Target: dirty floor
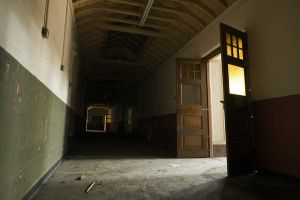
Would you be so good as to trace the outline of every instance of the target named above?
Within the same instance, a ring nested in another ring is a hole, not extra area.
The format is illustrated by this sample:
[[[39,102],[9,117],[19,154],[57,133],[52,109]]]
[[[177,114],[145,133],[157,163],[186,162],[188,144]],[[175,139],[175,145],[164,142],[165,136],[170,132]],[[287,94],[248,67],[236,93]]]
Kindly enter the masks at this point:
[[[174,159],[168,150],[154,147],[149,144],[134,140],[123,140],[117,137],[105,137],[95,138],[94,137],[86,139],[79,145],[71,151],[62,164],[42,187],[34,199],[39,200],[83,200],[120,199],[124,200],[147,199],[163,200],[167,199],[216,200],[230,200],[295,199],[300,199],[300,186],[299,182],[288,180],[282,177],[250,175],[236,178],[227,178],[226,173],[226,158]],[[95,181],[94,185],[87,194],[86,190]]]

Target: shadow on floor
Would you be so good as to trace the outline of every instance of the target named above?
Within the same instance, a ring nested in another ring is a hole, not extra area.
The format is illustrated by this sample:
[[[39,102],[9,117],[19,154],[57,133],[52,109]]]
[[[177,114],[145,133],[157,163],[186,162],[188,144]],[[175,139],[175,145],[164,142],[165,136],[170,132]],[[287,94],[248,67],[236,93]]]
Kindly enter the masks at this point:
[[[76,157],[76,159],[104,158],[117,159],[124,158],[175,158],[176,154],[175,150],[158,146],[151,144],[146,141],[135,139],[136,138],[123,137],[119,135],[110,133],[89,133],[83,135],[79,141],[73,145],[73,146],[66,156],[65,159],[71,159]]]
[[[190,188],[179,193],[174,195],[171,199],[183,199],[216,200],[289,200],[287,199],[295,200],[300,198],[300,182],[296,180],[292,180],[288,178],[276,176],[272,176],[268,175],[264,176],[255,174],[249,174],[251,175],[230,178],[226,177],[217,181],[208,183],[197,187]],[[182,197],[177,198],[177,195]],[[181,196],[183,193],[185,197]]]

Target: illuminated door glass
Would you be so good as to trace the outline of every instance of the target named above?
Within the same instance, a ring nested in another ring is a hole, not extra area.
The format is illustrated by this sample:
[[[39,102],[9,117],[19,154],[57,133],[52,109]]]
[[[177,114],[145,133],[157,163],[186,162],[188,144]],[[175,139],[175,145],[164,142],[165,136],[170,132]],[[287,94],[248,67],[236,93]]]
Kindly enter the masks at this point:
[[[231,46],[229,45],[227,45],[227,54],[228,56],[232,56]]]
[[[238,47],[242,49],[243,47],[243,43],[241,38],[238,38]]]
[[[245,85],[245,79],[244,68],[237,66],[229,64],[228,66],[229,84],[229,93],[232,94],[244,96],[246,96]]]
[[[233,57],[238,58],[238,51],[236,47],[233,47]]]
[[[243,59],[243,50],[239,49],[239,57],[242,61]]]
[[[228,33],[226,33],[226,40],[227,44],[231,44],[231,35]]]
[[[182,105],[201,105],[201,87],[202,86],[198,85],[182,84]]]
[[[232,42],[233,46],[237,46],[237,40],[236,36],[232,36]]]

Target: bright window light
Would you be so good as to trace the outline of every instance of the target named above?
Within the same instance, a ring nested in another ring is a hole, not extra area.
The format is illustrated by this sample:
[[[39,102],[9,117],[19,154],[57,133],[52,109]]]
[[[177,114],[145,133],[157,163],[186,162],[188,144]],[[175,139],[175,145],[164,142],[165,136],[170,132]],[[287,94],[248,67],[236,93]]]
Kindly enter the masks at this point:
[[[240,95],[242,96],[246,96],[245,85],[245,79],[244,68],[237,66],[229,64],[228,65],[229,83],[229,90],[230,94]]]

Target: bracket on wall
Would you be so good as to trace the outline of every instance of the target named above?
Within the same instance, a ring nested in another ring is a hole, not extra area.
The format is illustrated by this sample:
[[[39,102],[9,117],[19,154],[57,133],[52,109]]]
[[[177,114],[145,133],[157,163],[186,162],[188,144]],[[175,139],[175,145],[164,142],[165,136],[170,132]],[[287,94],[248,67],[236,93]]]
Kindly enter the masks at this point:
[[[50,38],[49,37],[49,31],[47,27],[42,27],[42,31],[41,34],[42,32],[42,37],[46,39]]]
[[[46,0],[45,6],[44,21],[44,25],[43,25],[41,33],[43,38],[48,39],[49,37],[49,29],[47,28],[48,22],[48,14],[49,4],[49,0]]]

